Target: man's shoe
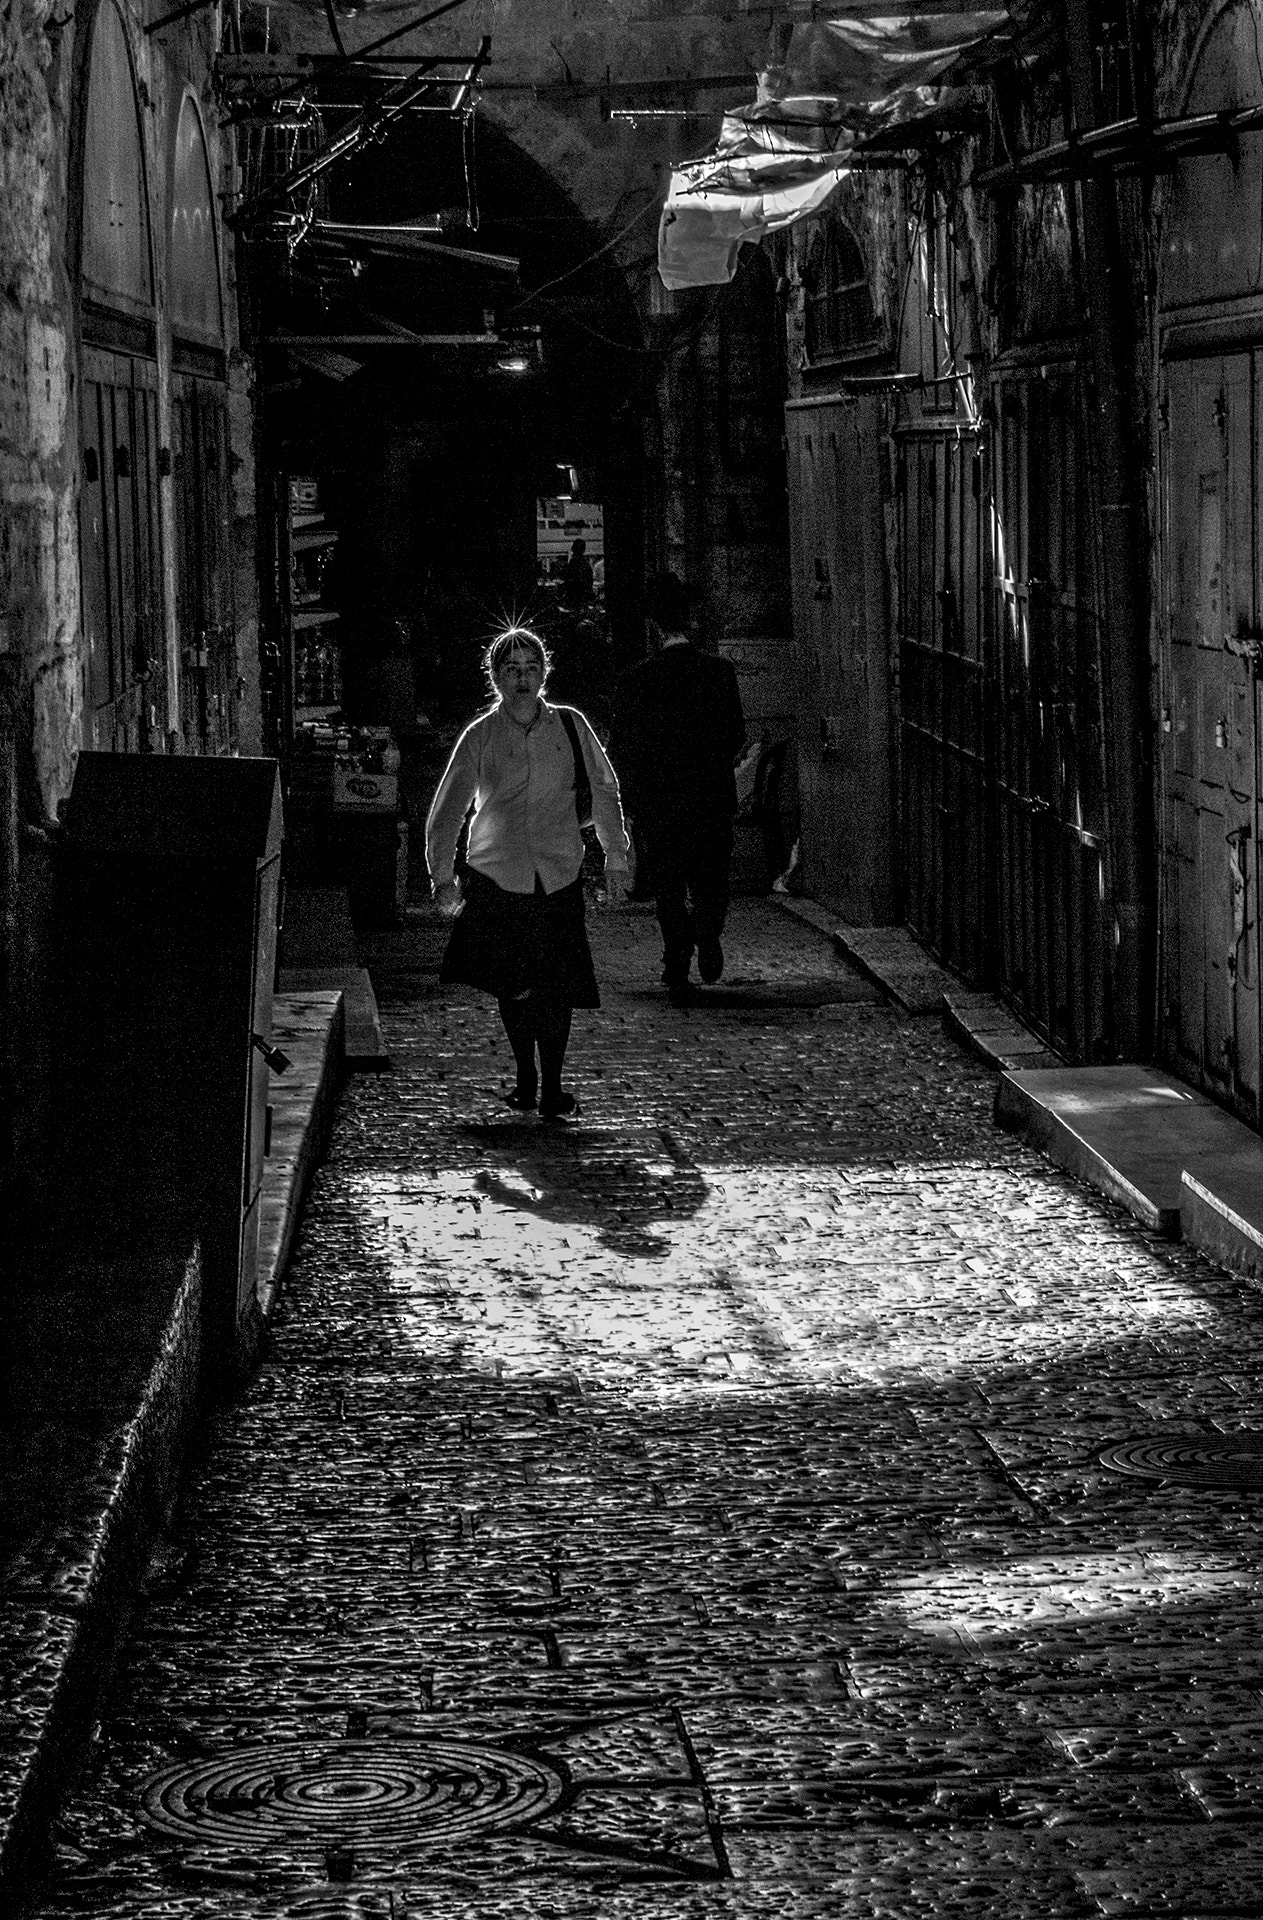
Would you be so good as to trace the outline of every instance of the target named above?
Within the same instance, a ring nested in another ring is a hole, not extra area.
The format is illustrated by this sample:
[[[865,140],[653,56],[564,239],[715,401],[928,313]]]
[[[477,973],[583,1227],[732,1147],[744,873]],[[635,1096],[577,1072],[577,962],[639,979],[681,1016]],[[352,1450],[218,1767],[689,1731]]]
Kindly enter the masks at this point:
[[[573,1115],[577,1110],[577,1102],[572,1092],[559,1090],[555,1093],[543,1093],[539,1101],[540,1118],[547,1120],[560,1120]]]
[[[698,970],[703,983],[712,984],[721,977],[724,965],[724,957],[719,938],[699,940],[697,951]]]
[[[525,1088],[519,1086],[502,1096],[504,1103],[512,1109],[523,1112],[534,1111],[536,1107],[536,1094],[533,1089]]]
[[[670,982],[667,986],[667,995],[670,1006],[678,1008],[688,1007],[694,1004],[694,991],[691,985],[687,980]]]

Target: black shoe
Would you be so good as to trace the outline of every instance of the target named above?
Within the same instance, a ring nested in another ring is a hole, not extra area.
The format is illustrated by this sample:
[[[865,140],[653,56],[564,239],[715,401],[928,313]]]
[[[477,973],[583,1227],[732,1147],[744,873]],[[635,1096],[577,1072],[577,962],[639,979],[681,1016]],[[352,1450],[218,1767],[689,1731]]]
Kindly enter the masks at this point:
[[[534,1111],[537,1105],[536,1094],[533,1089],[529,1090],[516,1086],[512,1091],[502,1096],[505,1104],[518,1111]]]
[[[721,977],[724,965],[724,955],[719,939],[717,938],[699,941],[697,950],[698,970],[703,982],[713,984]]]
[[[539,1100],[539,1111],[542,1119],[553,1120],[563,1119],[577,1112],[577,1104],[574,1094],[568,1091],[559,1091],[554,1094],[544,1094]]]
[[[694,990],[688,980],[667,983],[667,996],[670,1006],[679,1008],[688,1007],[694,1004],[695,996]]]

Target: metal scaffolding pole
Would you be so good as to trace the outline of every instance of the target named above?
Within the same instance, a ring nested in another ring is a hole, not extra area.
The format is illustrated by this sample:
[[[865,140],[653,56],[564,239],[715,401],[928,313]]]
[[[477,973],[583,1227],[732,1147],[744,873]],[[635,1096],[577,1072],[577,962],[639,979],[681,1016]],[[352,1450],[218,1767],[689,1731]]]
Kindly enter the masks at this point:
[[[1114,183],[1110,177],[1086,176],[1079,183],[1083,263],[1094,394],[1090,417],[1098,470],[1104,610],[1104,676],[1108,721],[1104,752],[1111,822],[1110,864],[1117,945],[1114,960],[1115,1025],[1119,1051],[1123,1058],[1141,1061],[1151,1058],[1154,1042],[1156,925],[1149,640],[1144,612],[1143,565],[1145,526],[1130,407],[1132,319]],[[1098,124],[1090,0],[1063,0],[1070,98],[1075,133],[1087,133]]]

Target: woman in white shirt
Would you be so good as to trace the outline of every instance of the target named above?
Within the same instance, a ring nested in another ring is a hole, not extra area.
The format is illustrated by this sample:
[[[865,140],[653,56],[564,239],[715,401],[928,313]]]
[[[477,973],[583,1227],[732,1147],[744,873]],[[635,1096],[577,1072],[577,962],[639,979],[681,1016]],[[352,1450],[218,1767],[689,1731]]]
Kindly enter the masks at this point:
[[[529,628],[511,626],[495,637],[484,660],[495,703],[467,727],[456,744],[428,813],[425,848],[436,903],[455,923],[440,971],[441,982],[470,984],[495,995],[516,1063],[516,1085],[507,1104],[555,1120],[575,1111],[575,1098],[560,1085],[573,1008],[601,1004],[585,929],[581,872],[585,853],[578,811],[590,787],[590,815],[605,854],[606,896],[613,905],[626,898],[628,845],[615,774],[587,720],[575,709],[553,706],[542,697],[550,660],[543,643]],[[464,883],[454,873],[457,842],[467,815],[470,819]]]

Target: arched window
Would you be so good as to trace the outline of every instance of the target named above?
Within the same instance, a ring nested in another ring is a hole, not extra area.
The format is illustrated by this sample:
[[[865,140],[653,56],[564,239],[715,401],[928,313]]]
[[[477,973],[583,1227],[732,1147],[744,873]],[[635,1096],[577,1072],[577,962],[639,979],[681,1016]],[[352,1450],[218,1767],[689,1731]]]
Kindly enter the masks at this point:
[[[806,277],[806,346],[810,361],[869,352],[879,345],[881,337],[862,251],[853,234],[840,221],[828,220],[812,249]]]
[[[224,320],[219,268],[219,253],[210,168],[202,119],[192,93],[185,95],[177,121],[172,176],[170,275],[172,329],[177,345],[199,345],[222,358]]]
[[[180,659],[181,726],[185,745],[207,751],[231,751],[237,744],[237,671],[232,560],[224,313],[211,171],[202,119],[192,93],[185,95],[176,123],[171,187],[170,304],[172,335],[172,465],[177,598],[176,625]]]
[[[122,16],[113,0],[102,0],[92,26],[79,154],[82,210],[79,256],[82,330],[80,548],[88,741],[98,747],[134,751],[160,745],[165,723],[160,525],[158,509],[157,332],[149,205],[140,117],[131,58]]]

